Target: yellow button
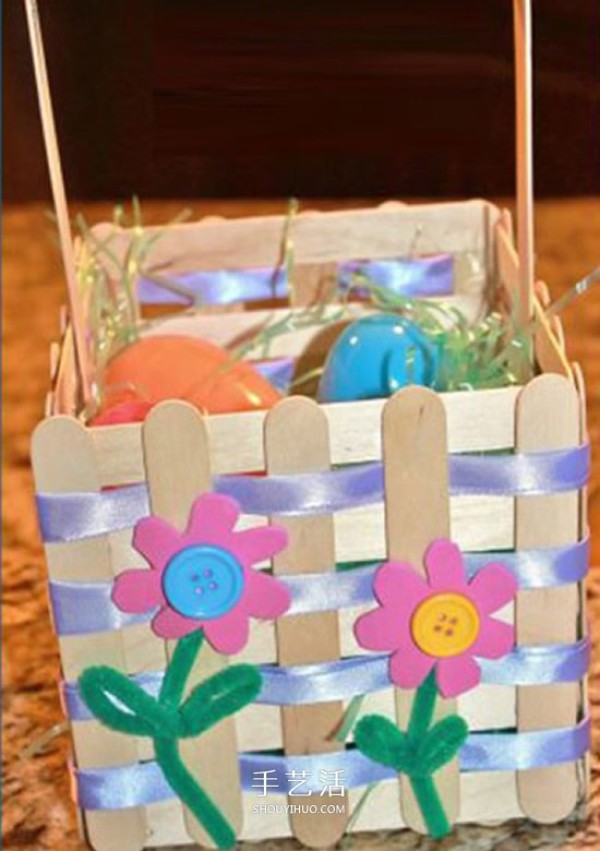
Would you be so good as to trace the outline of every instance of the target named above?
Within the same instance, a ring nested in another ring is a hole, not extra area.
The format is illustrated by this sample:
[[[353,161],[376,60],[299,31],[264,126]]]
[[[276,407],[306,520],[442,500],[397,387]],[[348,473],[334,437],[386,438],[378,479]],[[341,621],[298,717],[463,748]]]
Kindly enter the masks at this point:
[[[411,623],[412,636],[418,647],[428,655],[442,658],[461,654],[473,644],[479,632],[480,623],[478,611],[472,602],[465,596],[455,593],[442,593],[430,597],[420,604],[413,615]]]

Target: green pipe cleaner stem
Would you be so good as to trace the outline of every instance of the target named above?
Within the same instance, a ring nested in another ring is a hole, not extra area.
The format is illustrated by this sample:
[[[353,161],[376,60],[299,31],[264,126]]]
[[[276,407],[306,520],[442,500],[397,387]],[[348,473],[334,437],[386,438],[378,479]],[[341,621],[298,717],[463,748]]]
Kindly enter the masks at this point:
[[[423,735],[430,727],[433,717],[437,694],[437,688],[435,674],[432,670],[418,689],[416,693],[412,708],[407,731],[409,738],[417,744]]]
[[[438,839],[450,833],[451,828],[434,781],[431,775],[420,777],[410,774],[409,778],[410,784],[424,819],[428,831],[432,837]],[[412,707],[407,732],[408,740],[418,747],[424,735],[430,728],[434,713],[437,696],[437,685],[433,669],[418,689]]]
[[[409,781],[429,833],[433,839],[440,839],[449,834],[451,829],[433,779],[431,775],[422,777],[409,776]]]
[[[178,706],[184,693],[187,682],[195,661],[204,641],[204,635],[203,630],[199,629],[180,639],[177,643],[165,672],[158,699],[160,704],[172,707]]]
[[[235,833],[227,820],[208,795],[196,781],[182,761],[177,739],[170,738],[154,737],[153,742],[156,758],[168,782],[183,803],[187,806],[207,832],[218,848],[229,848],[235,845],[236,841]],[[185,691],[188,679],[204,640],[203,630],[197,630],[179,640],[167,667],[158,700],[159,704],[172,709],[178,707]]]
[[[236,837],[232,828],[219,809],[190,773],[182,761],[179,751],[178,740],[170,738],[155,738],[153,741],[156,758],[168,783],[183,803],[194,815],[198,821],[207,832],[218,848],[225,849],[233,847],[236,842]]]

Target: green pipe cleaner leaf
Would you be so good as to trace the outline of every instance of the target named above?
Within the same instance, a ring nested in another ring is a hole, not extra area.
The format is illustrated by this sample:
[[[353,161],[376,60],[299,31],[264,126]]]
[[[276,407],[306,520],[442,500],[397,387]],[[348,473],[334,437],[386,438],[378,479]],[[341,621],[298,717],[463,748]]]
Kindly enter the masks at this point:
[[[456,756],[468,736],[468,727],[464,719],[456,715],[451,715],[439,721],[425,734],[418,747],[417,754],[417,770],[412,769],[415,776],[430,776]]]
[[[80,675],[79,682],[81,696],[94,716],[108,727],[119,732],[139,736],[176,735],[177,723],[177,716],[147,694],[142,688],[121,672],[106,666],[89,667]]]
[[[392,767],[399,773],[411,774],[415,765],[416,752],[406,733],[399,730],[392,721],[382,716],[376,715],[366,715],[359,721],[354,731],[355,743],[360,751],[375,762]]]
[[[180,726],[179,735],[183,737],[191,737],[199,735],[215,725],[224,718],[237,712],[256,699],[260,691],[262,682],[261,676],[256,666],[240,664],[226,668],[195,687],[179,709]]]

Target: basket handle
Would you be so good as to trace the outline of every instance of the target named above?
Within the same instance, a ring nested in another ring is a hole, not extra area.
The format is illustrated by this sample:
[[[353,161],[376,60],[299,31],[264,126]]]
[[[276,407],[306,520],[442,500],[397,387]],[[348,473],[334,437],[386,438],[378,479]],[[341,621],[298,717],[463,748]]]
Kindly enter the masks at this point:
[[[67,292],[74,344],[76,367],[80,383],[83,404],[87,404],[91,397],[82,306],[78,290],[74,246],[70,222],[49,86],[45,56],[40,24],[37,0],[25,0],[29,36],[35,75],[37,93],[54,204],[58,227],[61,252],[67,285]]]
[[[517,212],[517,233],[519,257],[519,314],[522,322],[528,321],[533,313],[533,301],[535,257],[534,250],[533,140],[532,113],[532,47],[531,24],[531,0],[513,0],[515,60],[516,124],[516,190]]]

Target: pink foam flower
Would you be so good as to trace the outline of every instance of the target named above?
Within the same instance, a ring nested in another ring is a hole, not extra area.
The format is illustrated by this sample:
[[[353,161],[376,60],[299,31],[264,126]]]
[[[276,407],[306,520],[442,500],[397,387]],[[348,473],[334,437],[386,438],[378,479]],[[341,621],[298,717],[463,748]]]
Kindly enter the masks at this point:
[[[378,569],[374,581],[374,590],[379,607],[358,618],[355,624],[355,634],[360,645],[369,650],[390,652],[389,671],[391,681],[402,688],[416,689],[434,667],[438,688],[443,697],[454,697],[480,684],[481,672],[476,657],[497,659],[506,655],[514,645],[514,627],[490,616],[515,598],[517,586],[514,576],[504,565],[497,563],[486,564],[469,582],[459,548],[449,540],[441,539],[432,543],[425,554],[426,580],[410,564],[387,562]]]
[[[208,641],[219,652],[230,655],[237,653],[248,643],[249,618],[274,619],[282,615],[290,605],[289,591],[281,581],[253,566],[274,556],[287,546],[287,533],[283,528],[270,525],[234,532],[240,514],[238,503],[226,496],[208,492],[194,501],[185,533],[180,533],[163,519],[153,516],[142,519],[135,527],[133,545],[149,563],[150,569],[128,570],[116,578],[111,598],[117,607],[128,613],[144,613],[159,608],[152,621],[152,628],[159,637],[176,639],[201,628]]]

